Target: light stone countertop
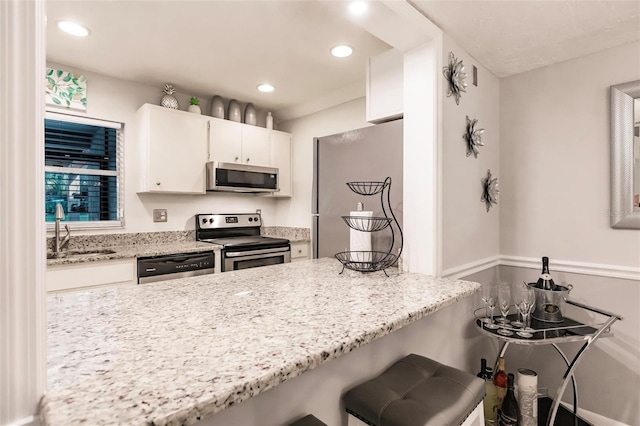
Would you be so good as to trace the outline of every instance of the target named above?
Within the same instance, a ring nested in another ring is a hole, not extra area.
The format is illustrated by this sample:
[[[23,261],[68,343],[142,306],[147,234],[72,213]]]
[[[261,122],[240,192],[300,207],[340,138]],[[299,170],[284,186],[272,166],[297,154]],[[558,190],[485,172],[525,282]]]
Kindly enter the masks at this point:
[[[180,242],[161,244],[136,244],[120,246],[115,246],[95,247],[96,250],[111,250],[115,253],[92,255],[82,255],[82,254],[66,257],[50,259],[47,260],[47,266],[86,263],[84,262],[97,262],[109,260],[164,255],[168,254],[189,253],[220,250],[220,246],[213,244],[194,241],[188,242]],[[92,250],[91,246],[83,249],[86,250]]]
[[[45,425],[147,425],[186,425],[236,404],[381,337],[478,291],[481,284],[466,281],[442,279],[411,273],[399,274],[395,268],[388,269],[388,279],[382,272],[363,274],[347,270],[340,276],[341,265],[335,259],[326,258],[225,273],[180,279],[149,284],[52,295],[48,299],[48,390],[41,401],[41,415]]]

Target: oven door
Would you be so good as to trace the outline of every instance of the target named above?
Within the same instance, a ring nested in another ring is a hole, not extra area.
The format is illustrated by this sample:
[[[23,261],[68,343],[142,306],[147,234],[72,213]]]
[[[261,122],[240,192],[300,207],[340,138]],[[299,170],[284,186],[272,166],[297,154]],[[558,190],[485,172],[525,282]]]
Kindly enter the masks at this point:
[[[287,263],[291,261],[290,245],[286,247],[245,251],[222,250],[222,272],[226,272],[231,271],[278,264]]]

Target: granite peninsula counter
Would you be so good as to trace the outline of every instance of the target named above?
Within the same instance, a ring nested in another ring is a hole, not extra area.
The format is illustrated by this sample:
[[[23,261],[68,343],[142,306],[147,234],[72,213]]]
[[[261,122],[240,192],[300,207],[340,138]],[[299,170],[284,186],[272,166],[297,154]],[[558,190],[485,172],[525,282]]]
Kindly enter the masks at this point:
[[[320,259],[253,269],[167,281],[133,287],[121,287],[55,295],[48,298],[48,389],[41,402],[41,415],[45,425],[89,424],[94,425],[162,425],[189,424],[236,404],[394,331],[476,292],[481,284],[466,281],[442,279],[390,270],[388,279],[382,272],[364,275],[347,270],[340,276],[341,265],[334,259]]]

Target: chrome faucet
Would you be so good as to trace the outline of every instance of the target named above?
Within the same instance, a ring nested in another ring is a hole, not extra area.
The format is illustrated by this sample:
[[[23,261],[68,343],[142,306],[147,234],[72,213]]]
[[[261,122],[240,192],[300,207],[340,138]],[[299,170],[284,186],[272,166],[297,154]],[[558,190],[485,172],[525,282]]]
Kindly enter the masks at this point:
[[[65,224],[66,234],[61,241],[60,236],[60,221],[65,219],[65,214],[62,205],[58,202],[56,206],[55,217],[55,228],[54,245],[53,249],[54,253],[58,254],[62,250],[69,244],[70,236],[70,230],[68,224]]]

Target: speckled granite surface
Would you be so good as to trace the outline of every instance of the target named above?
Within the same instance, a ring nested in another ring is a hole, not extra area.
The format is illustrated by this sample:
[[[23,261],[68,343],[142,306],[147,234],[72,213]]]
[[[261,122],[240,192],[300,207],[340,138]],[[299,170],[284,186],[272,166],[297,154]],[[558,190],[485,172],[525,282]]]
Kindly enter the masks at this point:
[[[261,229],[262,234],[266,236],[280,238],[284,238],[288,239],[292,242],[310,242],[310,228],[283,227],[279,226],[266,227],[266,226]]]
[[[95,262],[116,259],[131,258],[162,255],[168,254],[187,253],[206,251],[213,251],[220,250],[220,246],[213,244],[190,241],[188,242],[178,242],[166,244],[132,244],[124,246],[100,246],[99,249],[109,249],[114,251],[114,253],[100,254],[99,255],[91,254],[86,255],[80,254],[60,258],[48,259],[47,266]],[[88,246],[86,249],[92,248]]]
[[[50,296],[48,300],[48,389],[41,402],[41,412],[45,425],[170,425],[191,424],[206,416],[238,403],[385,335],[476,292],[481,286],[476,283],[434,278],[416,274],[400,274],[391,267],[389,279],[381,273],[363,275],[349,270],[339,276],[341,265],[334,259],[326,258],[137,286],[103,289]]]
[[[144,245],[153,244],[160,245],[174,243],[186,243],[195,241],[195,231],[171,231],[153,232],[131,233],[94,234],[88,235],[75,235],[72,228],[71,237],[68,247],[69,250],[85,250],[89,248],[100,247],[118,247],[136,245]],[[47,239],[47,246],[50,250],[53,246],[53,236]]]

